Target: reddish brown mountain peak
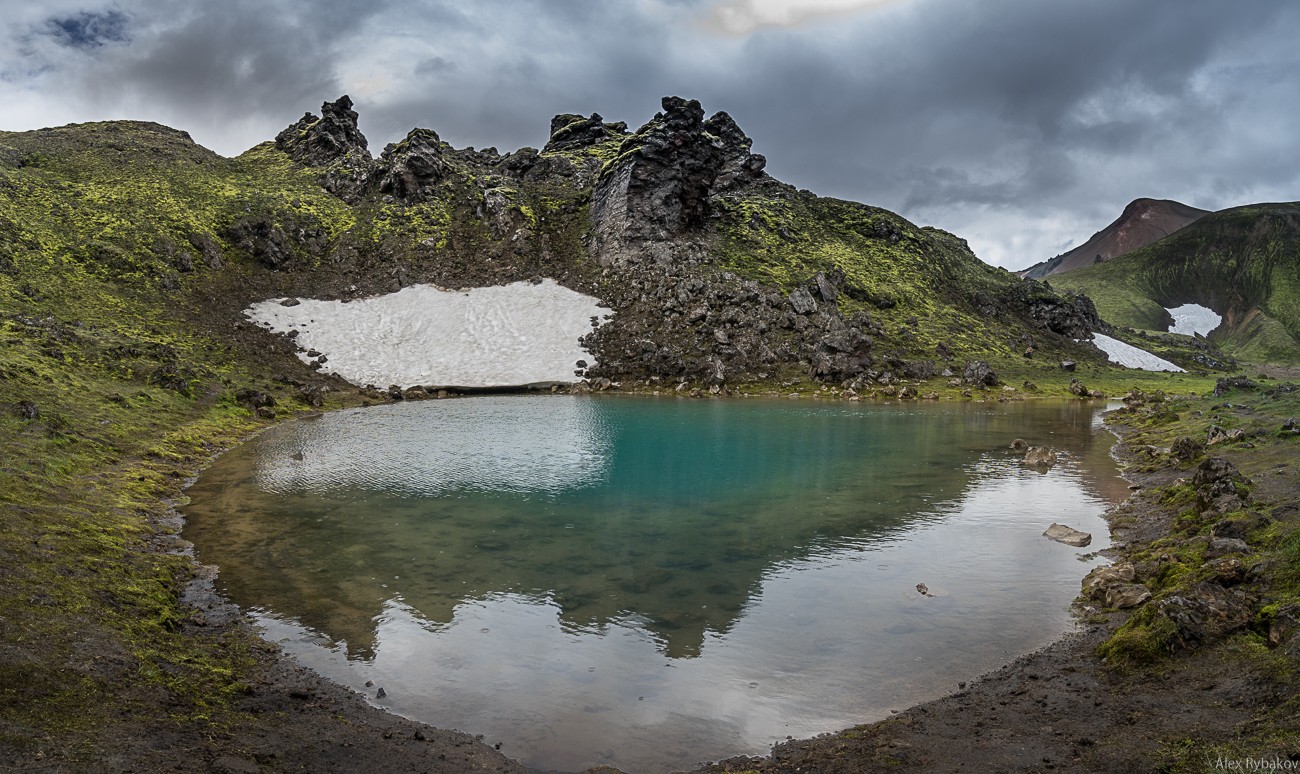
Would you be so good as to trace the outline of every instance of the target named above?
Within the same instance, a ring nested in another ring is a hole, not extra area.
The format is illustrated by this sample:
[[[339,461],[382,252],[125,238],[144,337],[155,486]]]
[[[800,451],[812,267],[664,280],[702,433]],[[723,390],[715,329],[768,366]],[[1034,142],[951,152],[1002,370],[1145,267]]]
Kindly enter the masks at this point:
[[[1144,198],[1138,198],[1128,204],[1118,219],[1094,235],[1080,246],[1021,272],[1022,277],[1037,279],[1106,261],[1158,241],[1202,217],[1209,212],[1171,200]]]

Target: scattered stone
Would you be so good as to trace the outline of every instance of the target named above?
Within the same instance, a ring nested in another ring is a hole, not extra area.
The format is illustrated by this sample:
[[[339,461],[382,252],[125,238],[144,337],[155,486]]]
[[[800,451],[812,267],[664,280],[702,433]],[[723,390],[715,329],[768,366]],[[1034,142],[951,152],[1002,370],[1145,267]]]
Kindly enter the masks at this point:
[[[1061,524],[1052,523],[1042,535],[1053,541],[1076,547],[1085,547],[1091,543],[1092,537],[1090,533],[1082,532]]]
[[[1228,538],[1240,540],[1244,540],[1247,532],[1248,526],[1246,522],[1238,520],[1224,520],[1214,524],[1211,528],[1211,536],[1217,538]]]
[[[1126,609],[1138,606],[1151,598],[1151,593],[1143,584],[1129,583],[1119,583],[1106,588],[1104,594],[1104,602],[1107,607],[1118,609]]]
[[[316,385],[302,385],[298,390],[298,399],[303,403],[312,407],[320,408],[324,402],[323,394],[325,390],[321,387]]]
[[[999,381],[998,377],[991,367],[985,361],[975,360],[967,363],[963,371],[963,379],[967,384],[980,385],[989,387],[996,386]]]
[[[1244,540],[1236,538],[1211,538],[1205,554],[1207,558],[1216,558],[1231,554],[1244,554],[1250,551],[1249,546]]]
[[[12,411],[17,418],[29,421],[34,421],[39,419],[41,415],[39,410],[35,403],[28,401],[20,401],[13,405]]]
[[[275,406],[276,402],[273,396],[261,391],[249,388],[242,388],[236,392],[235,397],[237,402],[251,409]]]
[[[1068,389],[1070,393],[1083,398],[1090,397],[1090,392],[1087,387],[1076,378],[1072,378],[1069,384]]]
[[[1223,556],[1212,560],[1206,563],[1206,567],[1212,572],[1211,580],[1223,586],[1228,587],[1239,584],[1245,581],[1249,575],[1247,567],[1236,557]]]
[[[1295,418],[1289,418],[1278,431],[1278,435],[1283,436],[1296,436],[1300,435],[1300,425]]]
[[[282,300],[279,304],[283,307],[293,307],[301,304],[299,298],[290,297]]]
[[[916,590],[922,595],[928,597],[933,597],[934,595],[930,593],[928,588],[925,583],[917,583],[916,586]]]
[[[1226,443],[1236,442],[1244,440],[1246,436],[1244,431],[1239,428],[1225,431],[1224,429],[1216,425],[1211,425],[1207,433],[1207,438],[1206,445],[1211,446]]]
[[[1192,461],[1204,453],[1205,446],[1190,437],[1182,436],[1175,440],[1170,447],[1170,455],[1175,461],[1183,463]]]
[[[425,387],[418,385],[411,387],[404,391],[404,400],[422,400],[428,398],[429,394]]]
[[[1294,634],[1300,630],[1300,605],[1291,604],[1283,607],[1274,614],[1269,628],[1268,639],[1270,647],[1277,647],[1294,638]]]
[[[1198,467],[1190,483],[1196,491],[1199,509],[1203,512],[1212,507],[1223,513],[1239,510],[1249,496],[1244,488],[1237,486],[1248,484],[1249,480],[1240,474],[1232,463],[1222,457],[1207,457]]]
[[[1124,562],[1113,565],[1096,568],[1089,572],[1082,582],[1082,590],[1085,595],[1094,599],[1104,599],[1106,589],[1111,586],[1122,584],[1130,584],[1134,582],[1136,577],[1135,567],[1130,563]]]
[[[384,699],[387,695],[385,689],[380,686],[376,692],[375,699]]]
[[[839,292],[836,283],[823,272],[818,271],[813,280],[813,283],[822,299],[827,303],[835,303]],[[844,276],[841,271],[838,278],[842,281]]]
[[[1160,601],[1158,607],[1159,613],[1172,622],[1177,630],[1178,644],[1186,648],[1193,648],[1216,641],[1227,635],[1248,625],[1254,618],[1254,611],[1249,598],[1238,589],[1227,589],[1211,582],[1200,582],[1185,595],[1172,596]]]
[[[1217,380],[1214,390],[1214,396],[1222,396],[1234,390],[1242,390],[1255,391],[1259,389],[1259,385],[1255,382],[1243,377],[1230,377],[1228,378],[1221,378]]]
[[[795,312],[800,315],[808,315],[817,311],[818,307],[816,301],[806,287],[800,286],[790,293],[789,298],[791,306]]]
[[[1072,360],[1064,360],[1060,362],[1060,368],[1065,371],[1069,372],[1073,372],[1076,370],[1077,366],[1076,362]]]
[[[404,390],[399,385],[393,384],[388,387],[387,392],[388,397],[395,401],[399,401],[404,400],[405,396]]]
[[[1058,461],[1058,456],[1056,452],[1048,447],[1030,447],[1027,452],[1022,462],[1024,466],[1044,469],[1048,469],[1055,465]]]

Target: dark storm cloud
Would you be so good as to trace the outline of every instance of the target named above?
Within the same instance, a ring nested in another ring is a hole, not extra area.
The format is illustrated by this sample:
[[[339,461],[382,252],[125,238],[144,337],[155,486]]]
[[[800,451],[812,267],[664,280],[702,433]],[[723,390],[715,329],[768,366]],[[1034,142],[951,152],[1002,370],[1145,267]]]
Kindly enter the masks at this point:
[[[967,236],[986,259],[1024,266],[1084,239],[1138,196],[1168,197],[1212,209],[1256,198],[1295,199],[1300,176],[1291,160],[1300,155],[1300,70],[1293,44],[1300,35],[1300,5],[1282,0],[1052,0],[638,0],[631,2],[528,0],[243,0],[199,5],[168,0],[51,0],[38,15],[31,4],[0,0],[13,21],[11,53],[0,52],[0,83],[30,81],[29,88],[1,95],[27,112],[148,118],[178,125],[225,154],[238,152],[344,92],[351,93],[375,151],[417,126],[434,129],[453,144],[506,149],[542,145],[553,113],[596,113],[637,126],[652,116],[664,94],[699,98],[709,111],[727,110],[752,137],[772,173],[803,188],[887,207]]]
[[[64,16],[55,16],[46,21],[47,34],[60,44],[81,49],[92,49],[108,43],[124,43],[129,40],[128,29],[128,21],[127,16],[114,8],[104,12],[84,11]]]
[[[399,59],[389,68],[396,83],[364,110],[365,131],[390,141],[415,126],[430,127],[455,144],[499,147],[502,151],[545,143],[550,116],[560,112],[602,113],[610,120],[625,119],[634,123],[648,119],[657,106],[674,30],[632,4],[577,0],[560,4],[546,0],[482,0],[470,6],[462,4],[455,26],[430,25],[430,33],[408,42],[412,64]],[[433,3],[422,7],[430,11],[447,4]],[[403,67],[411,67],[412,78],[404,78]]]
[[[386,2],[355,3],[348,0],[271,0],[227,0],[221,3],[182,4],[165,0],[146,0],[131,6],[133,45],[114,49],[96,57],[92,65],[67,75],[69,89],[88,102],[113,110],[134,110],[134,117],[159,118],[195,131],[197,136],[214,124],[237,125],[318,106],[327,96],[340,91],[338,66],[359,25],[367,16],[383,12]]]

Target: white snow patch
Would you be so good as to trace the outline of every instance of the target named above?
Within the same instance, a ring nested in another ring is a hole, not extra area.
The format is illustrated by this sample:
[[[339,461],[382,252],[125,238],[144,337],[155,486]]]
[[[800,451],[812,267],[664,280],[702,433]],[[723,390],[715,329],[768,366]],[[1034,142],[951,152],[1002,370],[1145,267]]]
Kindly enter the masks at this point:
[[[244,311],[251,320],[279,333],[298,330],[299,357],[309,363],[306,351],[314,349],[327,357],[322,372],[336,373],[356,385],[491,387],[574,382],[577,360],[595,361],[579,344],[578,339],[593,329],[592,317],[602,320],[612,313],[595,298],[567,289],[548,279],[536,285],[524,282],[452,292],[427,285],[412,286],[391,294],[347,302],[304,299],[296,306],[282,306],[280,298],[257,303]]]
[[[1107,354],[1111,362],[1130,368],[1153,371],[1170,371],[1181,372],[1185,370],[1151,353],[1100,333],[1094,333],[1093,343],[1100,349]]]
[[[1174,321],[1173,325],[1169,328],[1169,332],[1178,334],[1206,336],[1221,324],[1222,317],[1209,308],[1195,304],[1186,304],[1179,307],[1167,309]]]

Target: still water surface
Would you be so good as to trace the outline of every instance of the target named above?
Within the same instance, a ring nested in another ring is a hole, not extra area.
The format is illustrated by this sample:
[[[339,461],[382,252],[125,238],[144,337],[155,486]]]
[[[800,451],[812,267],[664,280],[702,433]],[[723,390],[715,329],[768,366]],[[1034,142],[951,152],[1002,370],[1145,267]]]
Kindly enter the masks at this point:
[[[1107,453],[1112,437],[1098,428],[1097,409],[1082,403],[875,405],[766,400],[692,400],[613,397],[499,396],[349,410],[277,427],[220,458],[189,491],[186,533],[202,561],[220,566],[219,589],[255,615],[270,637],[305,664],[368,695],[397,713],[476,734],[529,765],[572,770],[605,763],[633,772],[662,772],[732,755],[764,753],[774,741],[832,731],[955,689],[956,684],[1050,641],[1071,626],[1067,607],[1093,560],[1084,555],[1108,545],[1102,510],[1127,492]],[[1007,446],[1016,437],[1062,450],[1063,462],[1045,474],[1023,468]],[[1040,537],[1052,520],[1094,533],[1093,545],[1077,550]]]

